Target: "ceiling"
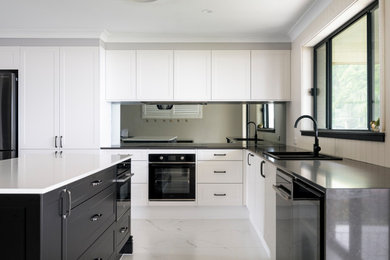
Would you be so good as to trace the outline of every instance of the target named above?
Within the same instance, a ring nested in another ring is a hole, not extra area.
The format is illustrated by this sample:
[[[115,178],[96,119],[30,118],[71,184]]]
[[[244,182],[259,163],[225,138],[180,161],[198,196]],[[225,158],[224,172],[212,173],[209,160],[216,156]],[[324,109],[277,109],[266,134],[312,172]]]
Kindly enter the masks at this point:
[[[102,35],[106,41],[127,41],[131,42],[150,41],[163,41],[222,42],[226,41],[241,42],[290,42],[289,32],[299,20],[315,3],[322,0],[158,0],[154,2],[138,2],[134,0],[1,0],[2,6],[0,13],[0,37],[94,37]]]

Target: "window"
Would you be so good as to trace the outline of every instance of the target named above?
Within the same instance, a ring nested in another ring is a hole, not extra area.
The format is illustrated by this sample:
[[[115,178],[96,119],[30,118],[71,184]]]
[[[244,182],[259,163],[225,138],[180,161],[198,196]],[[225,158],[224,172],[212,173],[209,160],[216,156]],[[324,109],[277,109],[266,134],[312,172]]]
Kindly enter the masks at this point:
[[[380,116],[380,86],[379,81],[378,14],[378,2],[375,2],[360,13],[324,40],[314,47],[314,87],[312,92],[314,99],[314,114],[317,120],[319,128],[331,130],[371,130],[371,126],[370,121],[377,121]]]

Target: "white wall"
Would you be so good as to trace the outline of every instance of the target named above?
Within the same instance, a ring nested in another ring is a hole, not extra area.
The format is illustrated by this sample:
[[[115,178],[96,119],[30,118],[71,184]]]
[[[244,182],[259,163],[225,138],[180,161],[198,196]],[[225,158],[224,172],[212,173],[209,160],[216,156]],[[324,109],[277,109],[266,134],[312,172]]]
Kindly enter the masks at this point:
[[[297,117],[303,114],[311,114],[311,107],[312,97],[308,94],[308,90],[312,87],[312,46],[327,35],[331,27],[335,27],[343,21],[357,13],[359,9],[363,9],[372,0],[333,0],[329,5],[292,43],[291,76],[291,102],[287,104],[287,145],[293,145],[307,149],[312,149],[313,137],[304,137],[300,135],[300,129],[294,129],[293,125]],[[385,143],[327,138],[320,138],[320,144],[323,153],[359,160],[384,166],[390,167],[390,160],[385,160],[390,154],[390,142],[386,136],[387,139]],[[381,30],[385,33],[382,39],[382,59],[381,63],[382,69],[381,73],[383,80],[383,89],[381,99],[383,105],[382,112],[382,121],[386,121],[390,126],[390,102],[385,102],[390,99],[390,91],[388,90],[390,82],[390,1],[386,0],[380,0],[380,23],[382,22]],[[302,123],[302,129],[311,129],[311,122]]]

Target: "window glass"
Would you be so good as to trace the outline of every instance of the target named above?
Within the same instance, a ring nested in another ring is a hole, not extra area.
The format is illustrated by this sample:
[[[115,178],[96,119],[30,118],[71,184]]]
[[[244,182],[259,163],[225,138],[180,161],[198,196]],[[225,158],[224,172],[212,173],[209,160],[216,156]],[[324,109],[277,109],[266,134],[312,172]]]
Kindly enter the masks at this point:
[[[318,125],[319,128],[326,128],[326,44],[323,44],[323,45],[316,49],[316,75],[317,97],[317,118],[316,118]]]
[[[367,118],[367,16],[364,16],[348,27],[343,31],[334,37],[331,42],[332,46],[332,61],[331,65],[332,81],[332,129],[367,129],[368,125]]]

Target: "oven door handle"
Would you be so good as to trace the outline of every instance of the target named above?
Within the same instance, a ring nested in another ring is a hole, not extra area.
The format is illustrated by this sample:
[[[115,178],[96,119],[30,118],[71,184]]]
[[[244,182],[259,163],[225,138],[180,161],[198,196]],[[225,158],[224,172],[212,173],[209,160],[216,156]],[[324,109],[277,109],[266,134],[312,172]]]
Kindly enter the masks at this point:
[[[291,195],[287,193],[279,187],[281,187],[281,185],[274,185],[272,186],[274,190],[275,190],[277,194],[281,196],[283,199],[287,200],[291,200]]]
[[[133,173],[131,174],[126,174],[124,178],[120,178],[115,180],[116,183],[123,183],[128,181],[134,174]]]

